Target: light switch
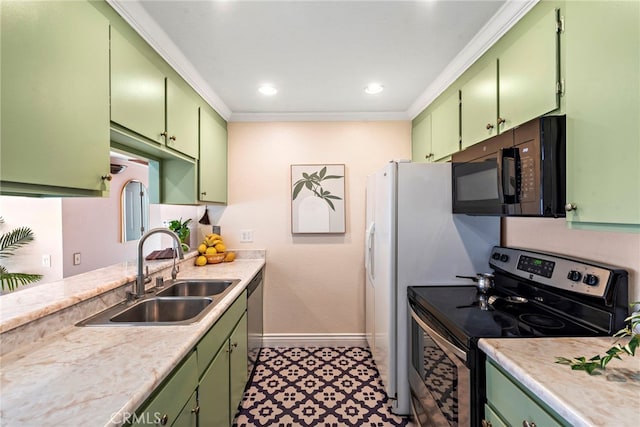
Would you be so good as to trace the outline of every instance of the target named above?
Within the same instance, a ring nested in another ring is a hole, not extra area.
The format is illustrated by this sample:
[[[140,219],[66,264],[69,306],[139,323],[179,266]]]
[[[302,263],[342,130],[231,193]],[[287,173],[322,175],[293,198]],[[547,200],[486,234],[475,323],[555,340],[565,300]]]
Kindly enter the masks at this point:
[[[248,243],[253,242],[253,230],[249,229],[242,229],[244,230],[240,230],[240,242],[243,243]]]

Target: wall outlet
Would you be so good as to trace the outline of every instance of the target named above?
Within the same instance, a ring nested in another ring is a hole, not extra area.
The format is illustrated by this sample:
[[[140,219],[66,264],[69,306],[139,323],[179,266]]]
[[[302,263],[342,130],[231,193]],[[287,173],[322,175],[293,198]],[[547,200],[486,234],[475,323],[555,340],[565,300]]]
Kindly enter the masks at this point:
[[[47,254],[43,255],[42,256],[42,267],[50,268],[51,266],[51,255]]]
[[[240,230],[240,242],[243,243],[248,243],[253,242],[253,230],[249,229],[242,229],[244,230]]]
[[[81,253],[78,252],[73,254],[73,265],[80,265],[81,263]]]

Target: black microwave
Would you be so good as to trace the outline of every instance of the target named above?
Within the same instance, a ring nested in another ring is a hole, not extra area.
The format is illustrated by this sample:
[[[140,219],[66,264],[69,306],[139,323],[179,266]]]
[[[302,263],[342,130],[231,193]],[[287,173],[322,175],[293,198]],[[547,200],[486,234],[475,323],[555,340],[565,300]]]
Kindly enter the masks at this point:
[[[566,161],[566,125],[565,116],[549,116],[536,119],[452,155],[452,213],[475,215],[565,217]]]

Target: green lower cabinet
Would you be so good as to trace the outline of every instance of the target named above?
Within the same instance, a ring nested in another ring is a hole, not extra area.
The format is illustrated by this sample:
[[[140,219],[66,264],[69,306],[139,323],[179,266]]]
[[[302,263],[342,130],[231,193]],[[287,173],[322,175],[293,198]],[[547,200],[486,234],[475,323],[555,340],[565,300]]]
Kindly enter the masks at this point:
[[[499,415],[495,413],[490,405],[484,405],[484,418],[482,422],[482,427],[509,427],[500,417]]]
[[[229,339],[230,351],[229,371],[230,381],[230,424],[236,413],[243,396],[248,379],[247,375],[248,347],[247,317],[246,313],[241,319]]]
[[[503,424],[496,424],[492,422],[492,426],[499,425],[509,425],[513,426],[532,425],[550,427],[568,426],[569,424],[563,421],[561,417],[539,400],[521,384],[509,376],[488,360],[486,364],[486,406],[490,408],[490,412],[485,411],[485,417],[493,417]]]
[[[196,389],[198,385],[196,352],[192,352],[190,356],[173,372],[165,382],[154,394],[150,401],[145,405],[141,411],[137,411],[132,426],[148,426],[150,422],[154,425],[171,426],[177,425],[184,426],[196,426],[197,410],[194,398]]]
[[[194,391],[187,403],[180,413],[179,413],[171,427],[192,427],[204,424],[198,424],[198,417],[199,409],[197,401],[197,395],[195,391]]]
[[[230,399],[229,390],[230,386],[229,371],[229,356],[228,345],[225,345],[219,352],[200,381],[198,392],[198,400],[200,407],[199,417],[201,426],[210,426],[215,427],[230,425],[229,421],[232,416],[230,413]]]

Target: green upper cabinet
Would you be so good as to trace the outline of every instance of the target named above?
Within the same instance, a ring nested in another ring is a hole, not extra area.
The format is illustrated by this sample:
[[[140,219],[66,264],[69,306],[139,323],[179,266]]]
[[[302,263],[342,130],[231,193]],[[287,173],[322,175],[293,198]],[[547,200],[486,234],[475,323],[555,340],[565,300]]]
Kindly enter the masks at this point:
[[[485,58],[489,61],[478,70],[470,69],[471,76],[462,87],[461,127],[462,131],[462,149],[559,108],[559,58],[558,11],[552,8],[536,20],[530,19],[511,29],[507,39],[509,43],[503,43]]]
[[[498,109],[497,86],[497,61],[494,60],[476,73],[461,89],[461,101],[462,147],[463,149],[488,138],[497,135],[498,129],[496,121]]]
[[[431,145],[433,156],[433,160],[440,160],[460,150],[459,118],[460,108],[459,93],[457,90],[445,98],[441,105],[435,108],[431,115]]]
[[[198,199],[202,202],[227,203],[227,136],[226,123],[220,118],[214,117],[214,113],[210,112],[208,108],[202,107],[200,110],[200,151],[198,165],[199,192]]]
[[[518,39],[499,56],[499,115],[497,123],[501,132],[557,109],[559,104],[558,81],[559,83],[558,44],[557,22],[558,23],[557,10],[550,10],[536,22],[527,28]]]
[[[2,194],[67,195],[102,196],[108,192],[109,156],[109,22],[88,3],[61,1],[39,2],[3,1],[1,5],[1,105],[0,186]]]
[[[178,83],[161,70],[125,37],[117,29],[111,28],[111,121],[132,132],[156,143],[149,149],[166,148],[194,159],[198,157],[198,105],[195,99],[195,92],[189,93],[190,88],[183,82]],[[141,147],[134,145],[137,150]]]
[[[431,148],[432,144],[431,137],[432,133],[431,126],[431,115],[426,115],[418,122],[413,125],[412,132],[412,161],[417,162],[428,162],[432,161],[433,154]]]
[[[111,28],[111,121],[112,121],[149,139],[158,143],[164,143],[165,117],[165,76],[122,35],[115,28]]]
[[[188,156],[194,158],[198,158],[198,104],[185,93],[172,79],[167,79],[166,86],[166,121],[167,125],[166,130],[167,134],[166,145],[170,148]]]
[[[601,225],[613,229],[617,228],[640,231],[640,3],[636,1],[610,1],[606,2],[566,2],[566,80],[567,148],[567,202],[575,205],[577,209],[568,211],[566,219],[574,227],[588,226],[595,228]]]

